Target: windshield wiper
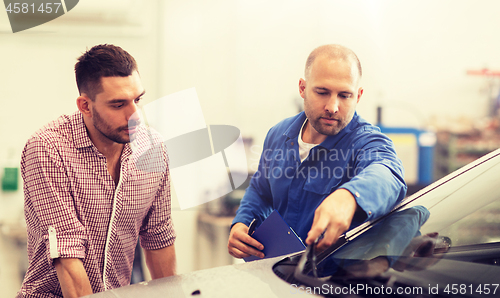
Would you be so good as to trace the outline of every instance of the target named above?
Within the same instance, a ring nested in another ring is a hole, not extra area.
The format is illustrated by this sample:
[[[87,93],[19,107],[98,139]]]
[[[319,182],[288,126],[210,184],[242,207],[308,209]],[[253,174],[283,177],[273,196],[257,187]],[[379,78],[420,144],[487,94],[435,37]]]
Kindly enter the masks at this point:
[[[359,290],[361,286],[365,288],[376,288],[380,289],[384,287],[397,288],[418,289],[422,290],[409,294],[400,294],[391,291],[390,295],[377,295],[377,297],[449,297],[442,293],[430,294],[425,291],[426,287],[414,285],[397,280],[397,277],[386,272],[375,277],[360,277],[352,278],[337,276],[318,277],[317,266],[321,261],[318,255],[315,254],[315,250],[316,242],[306,248],[296,266],[293,276],[294,281],[306,286],[325,289],[324,284],[328,285],[327,289],[334,289],[338,288],[343,289],[354,287]],[[327,293],[321,293],[327,296],[342,297],[361,297],[372,296],[368,292],[364,293],[356,290],[357,294],[345,293],[343,290],[338,293],[331,291]]]

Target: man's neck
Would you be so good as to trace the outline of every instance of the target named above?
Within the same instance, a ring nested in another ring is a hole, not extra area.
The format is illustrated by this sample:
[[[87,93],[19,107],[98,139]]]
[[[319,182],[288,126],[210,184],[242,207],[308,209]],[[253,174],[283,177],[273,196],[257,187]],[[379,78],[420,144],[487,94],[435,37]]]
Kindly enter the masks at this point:
[[[320,144],[325,140],[327,136],[319,133],[314,129],[308,120],[306,120],[306,123],[302,131],[302,135],[301,137],[303,142],[311,144]]]
[[[118,161],[124,148],[124,144],[117,143],[109,139],[103,135],[96,129],[95,129],[91,123],[87,123],[86,119],[84,119],[85,124],[88,135],[94,145],[98,150],[101,153],[105,156],[108,161]]]
[[[97,139],[94,141],[91,136],[91,139],[94,144],[99,151],[100,152],[106,157],[108,161],[112,160],[117,162],[120,158],[124,147],[124,144],[115,143],[115,142],[110,143],[104,142],[99,142]]]
[[[98,150],[101,153],[105,156],[106,160],[106,165],[108,172],[117,186],[119,182],[120,176],[121,160],[120,162],[122,152],[124,147],[124,144],[117,143],[110,140],[101,133],[91,125],[87,125],[85,122],[89,137],[94,145]]]

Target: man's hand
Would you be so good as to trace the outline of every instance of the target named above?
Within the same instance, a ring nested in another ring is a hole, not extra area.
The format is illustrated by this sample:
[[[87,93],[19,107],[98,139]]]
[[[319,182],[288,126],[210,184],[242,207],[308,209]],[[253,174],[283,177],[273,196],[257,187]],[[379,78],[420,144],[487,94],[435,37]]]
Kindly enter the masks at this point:
[[[313,223],[306,240],[306,244],[310,245],[324,232],[324,238],[318,243],[317,247],[319,250],[323,250],[335,243],[341,234],[346,231],[349,227],[357,207],[356,201],[352,194],[347,189],[337,189],[322,202],[315,211]]]
[[[264,246],[252,237],[248,235],[248,228],[245,224],[241,223],[237,223],[231,228],[228,244],[228,251],[231,256],[238,258],[244,258],[253,255],[263,259],[264,255],[261,251],[264,247]]]

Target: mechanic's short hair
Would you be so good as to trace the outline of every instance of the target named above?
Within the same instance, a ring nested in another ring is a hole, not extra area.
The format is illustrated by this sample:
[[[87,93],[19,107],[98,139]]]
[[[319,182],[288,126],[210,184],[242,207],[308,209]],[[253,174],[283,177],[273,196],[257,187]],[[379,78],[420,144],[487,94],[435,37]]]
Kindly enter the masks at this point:
[[[102,92],[101,78],[117,76],[124,77],[130,76],[135,71],[137,71],[137,64],[135,60],[128,52],[117,46],[109,44],[103,44],[94,46],[79,57],[78,61],[75,65],[75,73],[77,85],[80,95],[84,93],[93,101],[95,101],[95,96],[101,92]]]
[[[346,61],[353,61],[356,65],[360,79],[362,76],[362,71],[361,64],[357,56],[353,51],[346,47],[340,45],[334,44],[330,44],[328,45],[324,45],[317,48],[312,51],[308,57],[306,62],[305,69],[305,79],[307,80],[309,76],[311,67],[316,57],[324,55],[332,59],[342,59]]]

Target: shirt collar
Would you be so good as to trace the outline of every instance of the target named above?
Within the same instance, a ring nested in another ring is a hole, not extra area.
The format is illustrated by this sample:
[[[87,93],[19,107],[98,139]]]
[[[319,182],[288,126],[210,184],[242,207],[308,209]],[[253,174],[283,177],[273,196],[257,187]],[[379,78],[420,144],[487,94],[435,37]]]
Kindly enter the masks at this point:
[[[78,111],[73,114],[70,117],[71,124],[73,133],[73,138],[75,146],[77,149],[90,147],[94,147],[97,152],[98,150],[92,142],[90,138],[85,124],[81,112]],[[129,143],[126,143],[123,149],[122,154],[122,159],[128,157],[132,152],[131,148]]]
[[[342,139],[342,138],[353,130],[357,125],[359,116],[358,116],[357,112],[355,112],[352,119],[351,120],[347,126],[343,129],[336,135],[332,136],[328,136],[319,146],[321,146],[328,149],[334,147],[338,141]]]
[[[78,111],[73,114],[70,117],[71,124],[72,128],[73,136],[74,143],[76,148],[80,149],[81,148],[90,147],[94,146],[88,135],[88,133],[83,119],[83,115]]]
[[[339,140],[348,133],[355,127],[359,117],[356,110],[349,124],[336,135],[332,136],[328,136],[319,146],[323,147],[328,148],[332,147]],[[301,112],[284,133],[289,139],[293,139],[297,138],[303,124],[306,119],[305,112]]]
[[[306,116],[304,111],[300,113],[299,112],[298,116],[287,129],[286,131],[285,129],[284,135],[288,137],[289,139],[293,139],[297,138],[303,124],[306,119]]]

